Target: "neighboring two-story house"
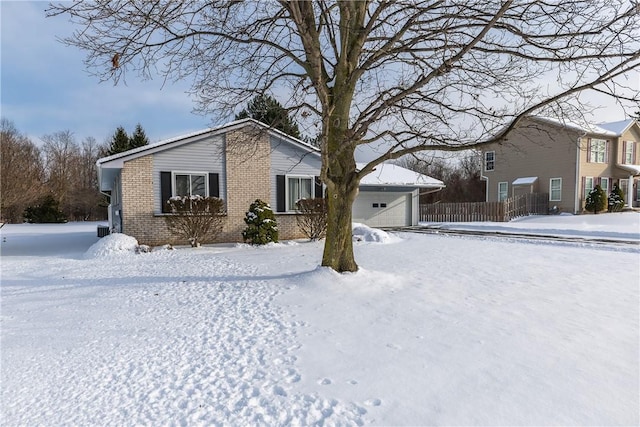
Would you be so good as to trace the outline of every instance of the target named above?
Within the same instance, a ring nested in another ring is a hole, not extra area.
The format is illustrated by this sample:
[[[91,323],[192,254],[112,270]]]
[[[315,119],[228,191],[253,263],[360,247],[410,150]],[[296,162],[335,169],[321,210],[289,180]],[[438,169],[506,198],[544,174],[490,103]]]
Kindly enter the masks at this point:
[[[624,192],[627,206],[640,206],[640,189],[638,183],[640,176],[640,124],[634,119],[594,126],[581,126],[543,117],[529,117],[506,137],[505,141],[488,145],[483,148],[482,176],[487,186],[487,201],[496,201],[526,193],[549,193],[549,206],[563,212],[579,213],[583,212],[586,195],[598,184],[609,194],[614,184],[618,184]]]
[[[109,230],[133,236],[142,244],[157,245],[168,243],[182,243],[168,233],[164,217],[169,214],[166,202],[172,196],[198,195],[219,197],[225,202],[225,218],[223,228],[217,240],[224,242],[241,242],[245,215],[251,203],[258,199],[269,202],[276,215],[280,239],[284,240],[304,237],[297,225],[295,210],[295,203],[302,198],[324,197],[323,186],[319,179],[322,156],[317,148],[252,119],[243,119],[214,128],[188,134],[99,159],[97,163],[100,190],[110,196],[109,217]],[[366,199],[360,200],[357,219],[372,225],[386,226],[418,224],[418,192],[438,190],[445,185],[440,181],[393,166],[382,164],[361,183]]]

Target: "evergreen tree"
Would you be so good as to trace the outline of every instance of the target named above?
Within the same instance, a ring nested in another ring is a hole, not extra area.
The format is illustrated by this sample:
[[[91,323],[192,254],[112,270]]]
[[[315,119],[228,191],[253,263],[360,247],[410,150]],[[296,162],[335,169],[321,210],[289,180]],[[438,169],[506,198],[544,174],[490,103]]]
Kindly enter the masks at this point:
[[[112,137],[107,153],[107,157],[108,156],[126,151],[131,148],[130,145],[130,140],[126,132],[122,126],[119,126]]]
[[[290,118],[288,113],[284,107],[273,97],[266,95],[258,95],[247,104],[247,108],[239,112],[235,117],[236,120],[249,117],[271,126],[287,134],[296,138],[301,137],[298,125]]]
[[[590,191],[587,197],[585,205],[585,209],[595,214],[599,211],[604,210],[607,205],[607,199],[606,195],[604,191],[600,185],[596,185],[594,189]]]
[[[608,212],[617,212],[621,211],[624,206],[624,194],[616,182],[613,187],[613,188],[608,198]]]
[[[106,154],[108,156],[126,151],[135,148],[149,144],[149,141],[141,125],[137,124],[134,132],[130,138],[122,126],[118,127],[111,139],[110,145]]]
[[[248,227],[242,233],[244,240],[254,245],[263,245],[272,242],[278,242],[278,230],[275,215],[269,205],[263,201],[258,199],[250,205],[249,211],[246,214],[244,220]]]
[[[131,149],[132,148],[140,147],[149,144],[149,141],[140,123],[138,123],[130,139],[129,145]]]

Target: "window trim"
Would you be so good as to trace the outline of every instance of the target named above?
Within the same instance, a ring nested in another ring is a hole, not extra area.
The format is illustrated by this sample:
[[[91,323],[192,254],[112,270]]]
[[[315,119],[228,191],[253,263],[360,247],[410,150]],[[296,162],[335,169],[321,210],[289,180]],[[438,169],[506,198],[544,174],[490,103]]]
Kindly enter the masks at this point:
[[[295,212],[295,206],[289,206],[290,200],[290,189],[289,180],[292,179],[305,180],[309,180],[311,185],[310,188],[310,197],[313,198],[315,197],[315,175],[303,175],[293,174],[291,175],[285,175],[285,212]]]
[[[609,195],[609,187],[610,181],[611,181],[609,177],[600,177],[599,180],[600,180],[600,184],[599,184],[607,196]],[[606,186],[603,186],[603,180],[606,180],[607,184]]]
[[[583,197],[586,201],[586,199],[591,191],[595,188],[595,178],[586,176],[585,175],[584,180]],[[591,179],[591,183],[590,187],[586,183]]]
[[[561,177],[558,177],[554,178],[550,178],[549,185],[549,200],[552,201],[562,201],[562,179]],[[559,182],[559,187],[556,191],[559,193],[557,198],[554,198],[553,193],[554,193],[553,184],[554,180]]]
[[[608,162],[608,155],[609,141],[605,139],[595,138],[589,139],[588,163],[597,163],[602,164]],[[594,149],[597,145],[599,151],[594,151]],[[599,149],[602,142],[602,150]],[[601,160],[599,159],[600,155],[603,156]]]
[[[491,150],[493,151],[486,151],[484,154],[484,171],[486,172],[490,172],[495,170],[495,163],[496,159],[495,150]],[[492,155],[492,159],[488,161],[487,157],[490,153]],[[488,165],[490,161],[491,163],[491,169],[488,168]]]
[[[498,190],[497,197],[499,202],[503,201],[507,199],[509,195],[508,190],[509,192],[509,185],[508,181],[504,181],[502,182],[498,182]],[[501,198],[501,185],[504,184],[505,186],[504,193],[503,191],[504,197],[505,198]]]
[[[634,141],[623,141],[623,159],[622,164],[634,164],[635,156],[635,145]]]
[[[171,170],[171,191],[172,197],[176,197],[176,175],[189,175],[190,177],[193,175],[203,176],[204,180],[205,192],[205,197],[209,197],[210,193],[209,184],[209,172],[197,171],[175,171]],[[192,193],[190,188],[190,195],[194,195]],[[191,178],[190,180],[190,185],[191,187]]]

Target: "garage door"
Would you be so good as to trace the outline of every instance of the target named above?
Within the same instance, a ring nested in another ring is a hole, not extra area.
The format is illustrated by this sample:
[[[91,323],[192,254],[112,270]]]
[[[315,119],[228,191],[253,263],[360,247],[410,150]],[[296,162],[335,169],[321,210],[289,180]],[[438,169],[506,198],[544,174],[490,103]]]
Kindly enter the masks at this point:
[[[361,192],[360,193],[353,204],[353,221],[363,223],[372,227],[389,227],[411,225],[411,198],[410,193]]]

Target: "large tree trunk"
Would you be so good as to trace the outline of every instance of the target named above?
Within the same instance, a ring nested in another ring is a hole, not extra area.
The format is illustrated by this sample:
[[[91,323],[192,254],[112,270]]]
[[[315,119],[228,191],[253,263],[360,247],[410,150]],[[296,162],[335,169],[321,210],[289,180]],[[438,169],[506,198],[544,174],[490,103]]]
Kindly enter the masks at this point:
[[[354,258],[352,239],[352,208],[353,202],[358,192],[358,184],[355,178],[355,171],[354,169],[353,178],[347,182],[331,185],[328,187],[328,224],[323,256],[322,265],[329,267],[338,272],[354,272],[359,270]]]

